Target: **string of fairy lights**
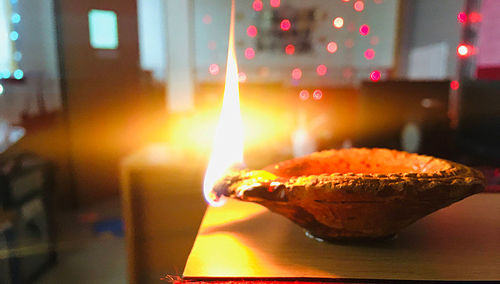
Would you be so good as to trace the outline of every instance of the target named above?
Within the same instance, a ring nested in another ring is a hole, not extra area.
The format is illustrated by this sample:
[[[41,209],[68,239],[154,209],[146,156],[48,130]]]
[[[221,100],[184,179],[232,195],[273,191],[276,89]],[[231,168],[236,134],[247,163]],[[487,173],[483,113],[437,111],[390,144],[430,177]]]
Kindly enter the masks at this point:
[[[339,15],[334,15],[330,20],[333,28],[339,30],[344,30],[352,34],[342,42],[335,40],[327,40],[324,43],[324,50],[330,54],[335,54],[341,49],[352,49],[355,44],[354,38],[356,34],[366,39],[369,44],[368,48],[364,49],[361,55],[364,60],[367,60],[369,70],[366,79],[376,82],[384,78],[385,74],[385,70],[377,70],[375,60],[377,53],[377,47],[381,40],[379,36],[372,29],[368,23],[360,23],[359,26],[348,21]],[[281,7],[284,1],[278,0],[253,0],[251,7],[256,13],[265,12],[265,5],[275,8]],[[482,17],[479,12],[472,12],[468,14],[464,12],[459,12],[457,16],[457,21],[462,24],[471,23],[481,23]],[[459,60],[476,53],[476,49],[471,44],[462,43],[457,46],[457,56]],[[360,13],[367,9],[366,0],[340,0],[351,7],[353,11]],[[296,83],[309,73],[297,66],[290,68],[290,77],[291,81]],[[282,18],[275,24],[279,25],[279,29],[286,33],[292,30],[293,25],[296,25],[291,18]],[[299,98],[306,100],[311,97],[315,99],[321,99],[322,95],[322,91],[318,89],[311,92],[307,90],[301,90],[299,94]],[[342,68],[342,77],[346,80],[352,80],[355,74],[360,72],[356,68],[347,66]],[[297,54],[298,48],[294,42],[286,43],[282,51],[284,55],[291,56]],[[257,25],[251,24],[246,27],[246,35],[250,38],[255,38],[259,36],[260,31]],[[244,57],[248,60],[253,60],[258,52],[254,47],[244,47]],[[315,68],[316,75],[321,76],[325,76],[329,72],[328,67],[324,64],[318,64]],[[216,63],[211,63],[208,67],[209,74],[214,76],[218,75],[221,70],[220,66]],[[458,80],[452,80],[450,86],[450,90],[457,90],[459,86]],[[208,49],[214,51],[217,45],[213,39],[208,42]],[[203,18],[204,24],[210,24],[212,20],[211,16],[207,14]],[[240,82],[245,82],[248,76],[243,72],[239,73]],[[382,4],[384,0],[370,0],[377,4]],[[263,66],[263,71],[269,72],[269,68]]]
[[[19,80],[23,79],[24,75],[23,69],[19,68],[22,57],[22,53],[18,49],[20,37],[19,28],[22,18],[19,12],[18,5],[18,0],[10,0],[10,11],[12,11],[10,14],[10,19],[7,20],[9,24],[10,30],[7,31],[8,35],[8,40],[10,40],[13,47],[12,49],[13,51],[12,58],[14,62],[14,69],[10,70],[7,68],[0,70],[0,79],[12,79]],[[4,94],[5,88],[1,83],[0,86],[0,95]]]
[[[358,26],[347,21],[341,15],[336,15],[329,19],[332,28],[336,30],[348,32],[350,35],[343,42],[338,39],[329,40],[325,39],[316,40],[311,44],[318,44],[322,45],[321,49],[328,54],[336,54],[340,49],[349,50],[353,49],[355,43],[354,39],[358,32],[360,37],[367,38],[370,47],[363,51],[362,56],[369,62],[374,61],[376,54],[375,48],[379,44],[380,40],[377,34],[373,34],[370,25],[363,23]],[[294,18],[283,17],[278,19],[278,23],[273,21],[273,25],[279,25],[275,28],[271,28],[271,30],[279,28],[287,38],[287,33],[294,33],[298,32],[294,28],[300,25]],[[264,13],[266,4],[272,9],[280,8],[284,1],[278,0],[252,0],[251,8],[257,13]],[[309,71],[301,69],[298,65],[290,69],[290,78],[292,85],[298,85],[300,80],[309,75]],[[288,40],[289,42],[285,43],[281,52],[284,56],[293,56],[301,52],[299,43]],[[346,6],[351,8],[354,13],[361,13],[366,9],[365,0],[342,0]],[[268,31],[261,31],[258,24],[249,24],[245,29],[247,37],[253,39],[259,37],[261,32],[265,33]],[[311,97],[317,100],[321,99],[323,95],[321,90],[315,89],[310,92],[307,90],[302,90],[299,94],[299,98],[306,100]],[[248,46],[243,48],[243,55],[248,60],[253,60],[260,51],[254,47]],[[343,67],[341,73],[344,80],[352,80],[357,71],[355,67]],[[322,77],[331,72],[326,64],[319,63],[314,67],[315,75]],[[374,69],[369,72],[367,80],[378,81],[382,78],[382,72],[373,68],[373,63],[366,65]],[[210,75],[216,76],[221,72],[221,68],[217,63],[211,62],[208,67],[208,71]],[[210,14],[205,14],[202,18],[203,23],[207,25],[212,23],[212,18]],[[209,40],[207,45],[209,50],[213,52],[216,48],[216,44],[214,40]],[[263,67],[258,70],[258,76],[269,72],[269,67]],[[239,75],[240,82],[245,82],[247,78],[246,72],[240,72]],[[370,0],[377,4],[382,4],[384,0]]]

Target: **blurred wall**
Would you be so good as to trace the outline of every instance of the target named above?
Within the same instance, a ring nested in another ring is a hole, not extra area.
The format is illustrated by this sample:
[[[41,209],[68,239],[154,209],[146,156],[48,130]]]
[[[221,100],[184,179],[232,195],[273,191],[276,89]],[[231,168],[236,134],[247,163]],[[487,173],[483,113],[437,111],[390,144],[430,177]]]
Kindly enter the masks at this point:
[[[408,61],[411,51],[416,48],[420,48],[440,43],[446,44],[448,56],[446,60],[446,76],[449,78],[453,77],[456,73],[457,64],[456,49],[461,37],[461,25],[457,20],[457,14],[464,9],[465,0],[442,0],[438,1],[430,0],[419,0],[417,1],[409,0],[404,1],[403,18],[401,30],[401,50],[399,72],[398,77],[406,77],[410,67]]]

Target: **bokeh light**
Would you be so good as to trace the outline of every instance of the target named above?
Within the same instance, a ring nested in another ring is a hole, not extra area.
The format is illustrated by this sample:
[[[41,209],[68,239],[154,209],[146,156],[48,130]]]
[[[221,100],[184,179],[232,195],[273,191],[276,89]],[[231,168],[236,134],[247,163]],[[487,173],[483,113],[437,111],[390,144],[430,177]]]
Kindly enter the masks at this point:
[[[10,31],[9,37],[12,41],[16,41],[19,37],[19,36],[18,32],[14,31],[12,31],[11,33]]]
[[[346,79],[351,79],[354,73],[353,72],[352,68],[345,68],[342,73],[343,77]]]
[[[0,96],[3,95],[4,91],[4,88],[2,84],[0,84]]]
[[[359,29],[359,33],[363,36],[365,36],[369,34],[370,30],[370,29],[369,25],[364,24],[362,25],[361,25]]]
[[[300,91],[299,96],[300,99],[305,101],[306,100],[308,99],[310,95],[308,91],[304,89]]]
[[[313,99],[317,100],[321,100],[323,96],[323,92],[321,90],[317,89],[313,91],[313,96],[312,94]]]
[[[209,69],[209,73],[212,75],[217,75],[219,73],[220,69],[218,64],[214,63],[212,64],[210,64]]]
[[[245,57],[250,60],[254,58],[255,56],[255,50],[252,48],[250,47],[245,49]]]
[[[481,13],[474,11],[469,14],[469,21],[472,23],[478,23],[482,21],[482,17]]]
[[[364,53],[364,57],[368,60],[372,60],[375,56],[375,51],[372,49],[367,49]]]
[[[302,70],[298,68],[294,68],[291,73],[292,79],[297,80],[301,79],[302,75]]]
[[[452,80],[450,83],[450,88],[453,90],[457,90],[459,87],[459,82],[456,80]]]
[[[245,72],[239,72],[238,75],[238,79],[240,83],[245,83],[247,80],[247,76]]]
[[[355,11],[360,12],[364,10],[364,6],[365,6],[363,1],[359,0],[357,1],[355,1],[353,6]]]
[[[464,23],[467,21],[467,15],[466,13],[462,11],[463,12],[459,12],[457,15],[457,20],[458,22],[463,24]]]
[[[344,23],[344,19],[341,17],[336,17],[333,21],[332,23],[334,27],[338,28],[339,29],[343,27]]]
[[[351,48],[354,47],[354,43],[353,39],[347,39],[344,43],[344,44],[347,48]]]
[[[208,45],[207,45],[209,50],[215,50],[216,48],[216,42],[214,40],[210,40],[208,43]]]
[[[283,20],[282,20],[280,24],[280,28],[284,31],[286,31],[290,30],[291,26],[291,24],[290,20],[286,19],[285,19]]]
[[[270,0],[270,6],[276,8],[280,6],[280,2],[282,1],[279,0]]]
[[[289,55],[291,55],[295,53],[295,46],[292,44],[288,44],[285,48],[285,53]]]
[[[380,80],[381,78],[381,72],[379,70],[375,70],[371,72],[369,76],[371,81],[376,82]]]
[[[212,23],[212,19],[211,15],[207,14],[202,18],[203,23],[206,24],[210,24]]]
[[[460,57],[466,57],[470,55],[472,47],[466,44],[461,44],[457,46],[457,55]]]
[[[318,65],[316,69],[316,73],[320,76],[323,76],[327,73],[328,69],[324,64],[319,64],[321,65]]]
[[[18,69],[14,71],[13,74],[14,78],[19,80],[23,78],[24,76],[24,72],[22,70]]]
[[[252,8],[256,11],[261,11],[263,8],[263,4],[261,0],[254,0],[253,5],[252,3]]]
[[[17,24],[21,21],[21,17],[20,14],[16,13],[13,13],[11,17],[11,21],[13,24]]]
[[[327,44],[327,48],[326,48],[329,53],[335,53],[337,51],[338,47],[337,43],[333,41],[332,41]]]
[[[258,32],[257,28],[255,27],[257,26],[251,25],[249,26],[248,26],[247,30],[247,34],[248,36],[253,38],[253,37],[257,36]]]

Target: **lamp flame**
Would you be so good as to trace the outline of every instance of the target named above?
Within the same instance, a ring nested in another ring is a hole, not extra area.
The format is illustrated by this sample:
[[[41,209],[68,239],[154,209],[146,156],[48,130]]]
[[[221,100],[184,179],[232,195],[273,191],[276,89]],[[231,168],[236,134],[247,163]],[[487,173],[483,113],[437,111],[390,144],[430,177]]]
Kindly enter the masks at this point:
[[[224,97],[219,120],[216,128],[212,151],[205,176],[203,188],[204,196],[207,202],[212,206],[220,206],[224,204],[224,200],[216,197],[212,190],[216,181],[223,176],[225,171],[232,167],[243,163],[243,125],[240,110],[239,93],[237,60],[236,60],[234,44],[234,22],[235,2],[232,0],[229,36],[229,41],[225,82]]]

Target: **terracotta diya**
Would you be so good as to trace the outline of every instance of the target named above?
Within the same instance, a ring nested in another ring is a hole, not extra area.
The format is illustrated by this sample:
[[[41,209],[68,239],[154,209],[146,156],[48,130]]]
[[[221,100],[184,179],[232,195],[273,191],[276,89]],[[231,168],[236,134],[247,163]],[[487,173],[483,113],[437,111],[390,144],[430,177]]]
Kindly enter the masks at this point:
[[[216,183],[212,191],[216,197],[226,196],[244,201],[259,203],[274,212],[283,215],[307,230],[316,237],[329,240],[366,240],[390,237],[417,220],[435,211],[483,190],[485,185],[484,177],[479,171],[454,162],[432,157],[385,149],[366,149],[362,148],[324,151],[267,166],[262,170],[232,170]]]

